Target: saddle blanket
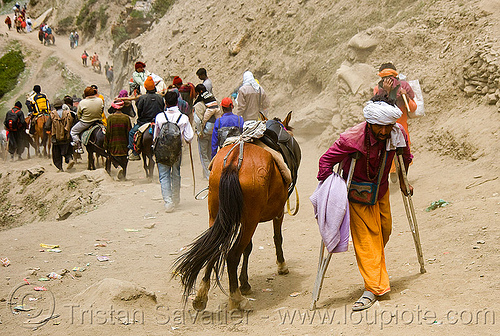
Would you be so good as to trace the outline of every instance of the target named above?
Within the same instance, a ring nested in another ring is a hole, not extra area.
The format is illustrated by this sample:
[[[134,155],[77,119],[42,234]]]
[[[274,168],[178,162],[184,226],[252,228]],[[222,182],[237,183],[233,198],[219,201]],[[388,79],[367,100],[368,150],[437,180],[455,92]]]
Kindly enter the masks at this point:
[[[148,129],[151,124],[152,123],[146,123],[142,125],[138,128],[138,131],[142,133],[143,133]]]
[[[102,127],[102,125],[96,124],[95,124],[83,132],[82,131],[81,138],[82,144],[86,146],[94,129],[95,129],[98,127]],[[104,129],[103,130],[104,132]]]

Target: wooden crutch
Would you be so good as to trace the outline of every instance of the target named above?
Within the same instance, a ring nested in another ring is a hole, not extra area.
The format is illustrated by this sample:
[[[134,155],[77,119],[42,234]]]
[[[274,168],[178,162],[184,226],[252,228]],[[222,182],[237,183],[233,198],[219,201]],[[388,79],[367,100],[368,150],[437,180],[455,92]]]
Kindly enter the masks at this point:
[[[395,159],[396,168],[400,174],[404,182],[407,195],[401,190],[403,202],[408,220],[410,228],[413,238],[417,255],[418,261],[420,265],[420,273],[426,273],[424,265],[424,261],[418,228],[417,220],[411,195],[405,167],[402,155],[403,151],[403,148],[397,148],[396,154],[397,156],[396,161]]]
[[[325,274],[329,264],[332,254],[328,252],[326,257],[324,257],[326,247],[325,246],[323,240],[321,240],[320,247],[320,251],[318,265],[318,270],[312,294],[312,302],[310,310],[316,310],[316,303],[319,299]],[[356,152],[351,155],[351,164],[349,170],[346,186],[348,191],[349,189],[353,175],[356,162],[360,157],[360,153]],[[340,174],[343,166],[340,162],[336,173]]]

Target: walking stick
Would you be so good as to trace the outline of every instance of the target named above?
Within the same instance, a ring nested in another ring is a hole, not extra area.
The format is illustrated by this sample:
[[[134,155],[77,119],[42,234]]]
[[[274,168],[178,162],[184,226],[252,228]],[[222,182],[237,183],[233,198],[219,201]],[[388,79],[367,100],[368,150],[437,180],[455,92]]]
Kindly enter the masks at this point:
[[[316,310],[316,303],[319,299],[323,283],[324,277],[330,261],[332,253],[328,253],[324,259],[325,248],[326,250],[323,240],[321,240],[320,251],[318,266],[318,270],[312,294],[312,302],[310,310]],[[357,152],[351,155],[351,163],[346,184],[348,191],[353,177],[353,175],[356,162],[360,157],[360,154],[361,153]],[[343,168],[341,162],[338,167],[337,173],[341,174],[340,173]]]
[[[410,113],[410,110],[408,102],[406,95],[407,94],[403,94],[401,95],[404,101],[406,109],[407,109],[407,113]]]
[[[395,161],[396,167],[403,179],[406,188],[407,196],[401,191],[404,205],[410,228],[413,238],[417,254],[418,261],[420,265],[420,273],[426,273],[424,266],[424,261],[422,249],[419,234],[417,221],[415,212],[413,204],[406,172],[402,155],[403,149],[398,147],[397,152],[397,158]]]
[[[192,171],[193,183],[193,194],[195,197],[196,193],[195,178],[195,174],[193,161],[192,150],[191,144],[189,141],[189,147],[190,159]]]

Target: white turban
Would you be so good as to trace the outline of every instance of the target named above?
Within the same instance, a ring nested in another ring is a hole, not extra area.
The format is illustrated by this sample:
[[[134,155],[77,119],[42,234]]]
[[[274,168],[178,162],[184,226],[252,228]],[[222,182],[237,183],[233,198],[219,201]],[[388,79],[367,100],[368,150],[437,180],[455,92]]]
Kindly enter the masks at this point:
[[[254,89],[255,91],[259,91],[259,87],[260,87],[256,80],[254,78],[253,74],[249,71],[245,71],[243,75],[243,85],[251,85]]]
[[[369,100],[363,110],[364,116],[367,122],[371,124],[383,125],[387,125],[394,124],[402,115],[402,111],[398,107],[394,106],[382,101],[378,101],[374,102]]]
[[[402,111],[397,107],[382,101],[368,101],[363,111],[365,119],[369,124],[384,125],[388,125],[395,124],[392,129],[390,138],[387,139],[386,148],[387,151],[394,150],[398,147],[406,147],[406,141],[402,131],[398,124],[395,122],[402,116]]]

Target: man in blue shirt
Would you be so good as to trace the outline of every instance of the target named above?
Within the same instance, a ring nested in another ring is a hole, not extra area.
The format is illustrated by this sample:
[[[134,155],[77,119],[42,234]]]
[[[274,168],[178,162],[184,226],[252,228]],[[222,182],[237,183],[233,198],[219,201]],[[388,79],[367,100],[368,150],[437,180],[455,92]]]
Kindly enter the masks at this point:
[[[224,142],[226,137],[230,136],[234,136],[241,133],[243,129],[243,118],[232,113],[233,108],[234,106],[231,98],[227,97],[221,100],[221,104],[223,115],[216,120],[213,131],[212,136],[212,158],[215,156],[218,150],[219,146],[222,146]]]

